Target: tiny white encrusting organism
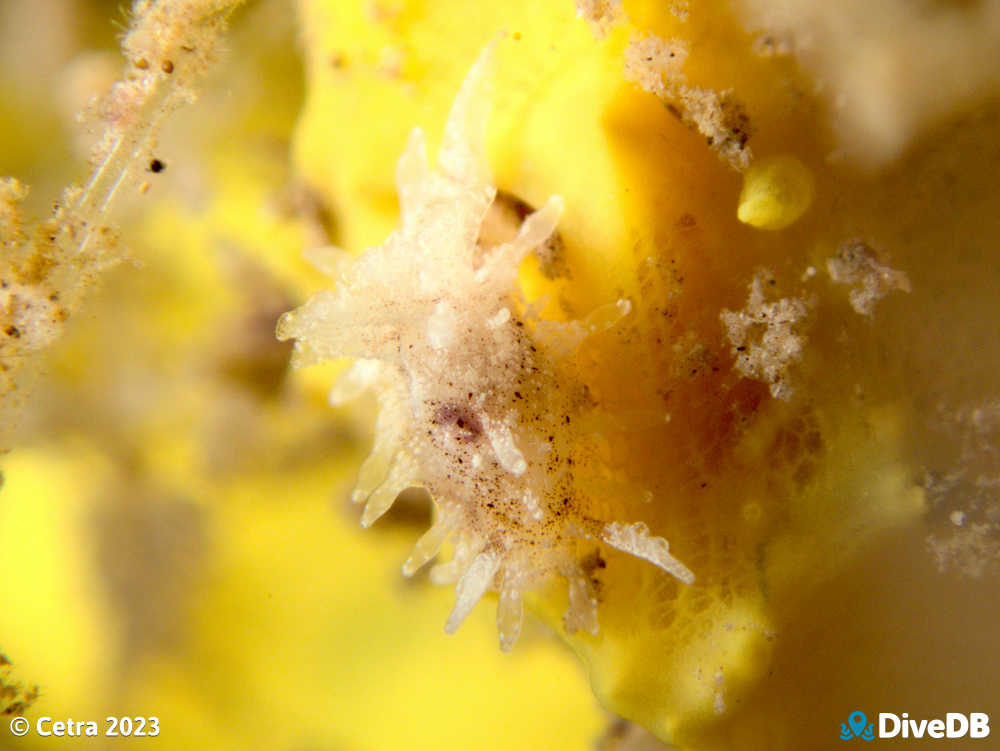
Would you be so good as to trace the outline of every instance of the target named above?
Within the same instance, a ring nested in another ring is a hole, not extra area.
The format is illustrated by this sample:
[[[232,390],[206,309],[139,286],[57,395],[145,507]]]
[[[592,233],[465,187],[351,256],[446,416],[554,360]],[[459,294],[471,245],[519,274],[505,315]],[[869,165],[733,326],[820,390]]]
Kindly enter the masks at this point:
[[[836,283],[851,285],[849,300],[854,310],[861,315],[871,316],[878,301],[892,291],[911,292],[911,286],[907,273],[892,268],[879,262],[873,249],[860,239],[854,239],[841,245],[835,254],[826,261],[827,270],[832,280]]]
[[[765,282],[769,286],[775,283],[769,272],[758,271],[751,282],[749,298],[745,307],[741,311],[722,310],[720,317],[735,358],[734,369],[745,377],[761,380],[769,385],[771,394],[774,398],[789,399],[793,391],[788,381],[788,371],[793,364],[801,359],[806,338],[800,330],[809,310],[808,301],[795,297],[783,298],[769,302],[764,294]]]
[[[298,363],[345,356],[359,359],[335,387],[330,399],[338,404],[366,388],[377,388],[380,404],[374,449],[361,468],[353,500],[366,503],[361,523],[366,527],[387,511],[401,491],[414,485],[427,488],[435,502],[435,520],[402,567],[408,576],[436,557],[446,540],[453,541],[453,556],[430,571],[434,583],[456,583],[457,599],[445,630],[454,631],[486,591],[499,591],[497,620],[502,648],[507,651],[518,637],[522,619],[522,593],[560,575],[568,580],[570,598],[565,627],[596,632],[598,596],[580,561],[601,542],[649,561],[686,583],[693,582],[693,574],[671,555],[666,540],[651,536],[645,525],[601,520],[580,480],[594,463],[573,431],[576,418],[593,407],[587,392],[570,374],[571,354],[588,333],[607,328],[629,312],[627,300],[601,307],[584,321],[564,324],[540,320],[526,308],[516,292],[519,261],[550,240],[562,210],[562,199],[556,196],[524,219],[514,239],[488,248],[479,242],[480,228],[495,196],[483,144],[488,104],[483,88],[492,50],[488,47],[465,79],[448,118],[436,170],[428,168],[421,130],[414,130],[399,161],[396,173],[402,224],[381,246],[371,248],[351,263],[322,263],[337,275],[336,290],[321,292],[279,322],[279,339],[295,338]]]

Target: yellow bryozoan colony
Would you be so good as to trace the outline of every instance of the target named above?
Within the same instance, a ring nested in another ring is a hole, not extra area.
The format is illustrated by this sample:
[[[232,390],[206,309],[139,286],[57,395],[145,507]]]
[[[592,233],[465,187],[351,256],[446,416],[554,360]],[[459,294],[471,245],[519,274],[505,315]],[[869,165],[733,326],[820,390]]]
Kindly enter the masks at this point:
[[[435,583],[457,583],[457,602],[445,628],[453,632],[487,590],[500,591],[497,617],[501,646],[509,650],[521,630],[523,593],[561,575],[569,584],[566,630],[598,632],[597,599],[589,578],[599,555],[595,540],[645,559],[689,585],[694,574],[670,554],[667,540],[652,536],[644,523],[605,518],[604,501],[587,488],[586,479],[600,476],[603,468],[593,448],[577,437],[591,420],[596,405],[576,375],[573,360],[584,338],[630,312],[626,299],[579,322],[543,321],[517,292],[518,266],[525,256],[553,238],[563,201],[555,195],[540,210],[527,216],[513,239],[491,247],[483,242],[482,228],[497,196],[482,144],[489,105],[485,86],[492,55],[488,49],[471,70],[448,117],[437,170],[429,170],[422,131],[414,130],[396,169],[403,225],[385,243],[339,269],[331,258],[337,291],[321,293],[280,323],[279,338],[296,338],[300,363],[341,356],[361,358],[333,392],[336,403],[366,387],[378,388],[381,407],[375,449],[362,468],[354,500],[367,503],[361,523],[367,527],[389,509],[399,493],[412,485],[427,487],[436,502],[436,522],[419,541],[402,571],[409,576],[438,554],[446,540],[455,539],[455,555],[430,573]]]

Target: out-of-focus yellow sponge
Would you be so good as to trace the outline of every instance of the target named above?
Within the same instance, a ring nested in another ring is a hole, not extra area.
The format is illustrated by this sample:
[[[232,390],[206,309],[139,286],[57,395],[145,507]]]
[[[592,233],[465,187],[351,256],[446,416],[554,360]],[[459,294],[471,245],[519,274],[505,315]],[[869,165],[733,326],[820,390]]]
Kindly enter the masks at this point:
[[[792,155],[778,155],[759,160],[746,170],[737,212],[738,220],[759,229],[770,230],[780,230],[792,224],[804,214],[812,202],[814,195],[813,177],[807,167]]]

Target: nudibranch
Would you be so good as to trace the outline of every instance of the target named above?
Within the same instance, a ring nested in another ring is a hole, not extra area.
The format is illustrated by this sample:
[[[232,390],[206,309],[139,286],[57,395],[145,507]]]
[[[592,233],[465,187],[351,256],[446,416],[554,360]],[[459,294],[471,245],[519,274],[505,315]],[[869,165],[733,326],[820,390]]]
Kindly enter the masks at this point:
[[[556,195],[524,219],[513,239],[489,248],[480,238],[481,226],[496,195],[485,153],[485,128],[489,107],[486,85],[492,53],[488,46],[467,76],[449,113],[435,170],[428,168],[422,131],[415,128],[398,163],[396,174],[402,225],[380,246],[367,249],[361,256],[322,264],[336,279],[335,289],[322,291],[279,321],[278,338],[294,340],[298,365],[342,356],[358,360],[335,384],[330,401],[337,404],[368,388],[376,388],[380,406],[373,451],[361,468],[353,500],[366,503],[361,524],[367,527],[388,510],[401,490],[416,486],[427,488],[435,504],[435,523],[418,541],[402,572],[410,576],[437,555],[447,541],[453,544],[453,556],[430,571],[434,583],[456,583],[457,599],[445,629],[452,633],[487,591],[499,592],[497,618],[501,648],[508,651],[519,636],[523,615],[522,594],[560,576],[568,580],[569,606],[563,621],[567,630],[597,632],[598,593],[590,580],[601,543],[647,560],[688,585],[695,577],[644,524],[609,519],[606,472],[585,437],[596,407],[572,364],[578,347],[591,333],[611,327],[630,310],[624,299],[598,309],[584,320],[565,323],[544,320],[519,296],[518,267],[526,255],[542,247],[555,232],[563,201]]]

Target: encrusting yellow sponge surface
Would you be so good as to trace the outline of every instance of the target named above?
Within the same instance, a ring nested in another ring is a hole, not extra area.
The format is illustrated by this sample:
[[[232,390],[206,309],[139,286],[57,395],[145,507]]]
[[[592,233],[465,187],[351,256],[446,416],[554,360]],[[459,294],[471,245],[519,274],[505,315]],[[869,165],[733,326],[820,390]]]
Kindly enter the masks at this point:
[[[906,393],[905,349],[893,343],[888,368],[879,352],[907,325],[908,269],[919,262],[891,217],[878,217],[859,195],[888,195],[893,189],[828,165],[837,140],[808,75],[748,33],[723,3],[678,12],[665,3],[608,4],[604,11],[553,3],[483,7],[471,24],[458,3],[384,5],[307,2],[311,96],[295,142],[299,163],[341,221],[339,243],[359,255],[335,293],[322,292],[281,327],[308,355],[365,357],[352,379],[382,392],[381,430],[355,500],[368,500],[367,523],[380,515],[404,485],[424,485],[434,498],[436,521],[405,567],[410,573],[451,538],[456,545],[433,579],[459,583],[450,631],[486,591],[498,591],[500,640],[507,650],[520,629],[522,598],[563,636],[586,663],[594,689],[607,707],[672,742],[710,748],[769,672],[775,645],[803,602],[888,532],[914,525],[927,508],[907,436],[915,417]],[[420,181],[435,180],[408,129],[419,124],[448,179],[456,180],[456,134],[475,119],[464,113],[483,45],[495,48],[491,85],[477,84],[476,125],[462,134],[474,156],[485,125],[485,152],[472,181],[428,205],[455,207],[450,221],[420,208]],[[504,206],[518,206],[499,250],[484,238]],[[492,277],[498,257],[518,264],[529,244],[535,248],[515,276]],[[341,309],[371,302],[362,322]],[[466,282],[453,276],[467,262]]]

